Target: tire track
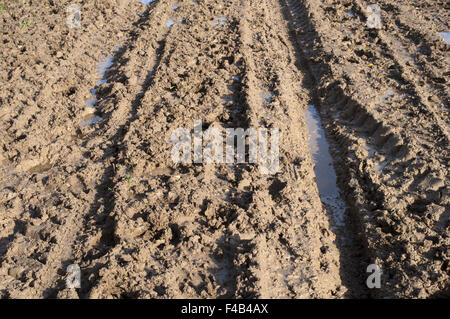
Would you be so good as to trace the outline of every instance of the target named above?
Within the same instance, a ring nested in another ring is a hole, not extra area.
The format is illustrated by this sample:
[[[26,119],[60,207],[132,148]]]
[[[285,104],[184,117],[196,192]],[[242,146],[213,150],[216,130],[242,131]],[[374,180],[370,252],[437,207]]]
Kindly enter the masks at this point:
[[[378,44],[384,45],[392,55],[405,81],[411,89],[411,93],[416,96],[421,106],[421,112],[427,118],[431,118],[436,122],[435,126],[440,130],[445,137],[445,144],[442,146],[448,145],[449,139],[449,135],[448,128],[450,123],[448,113],[446,106],[449,102],[447,88],[442,86],[434,88],[432,83],[428,84],[423,83],[424,74],[418,74],[418,71],[423,71],[419,65],[413,60],[409,59],[402,54],[400,48],[404,48],[410,46],[413,39],[406,40],[401,38],[403,31],[394,30],[397,32],[392,32],[388,34],[384,32],[379,32],[378,36],[381,40]],[[360,1],[356,1],[359,7],[359,13],[363,16],[363,11],[367,3]],[[432,98],[434,96],[438,97],[444,93],[440,102]],[[391,22],[391,25],[395,24]]]
[[[101,112],[103,119],[96,126],[83,128],[82,136],[89,136],[86,153],[93,162],[105,167],[99,178],[99,183],[96,187],[97,193],[84,222],[84,238],[76,243],[73,263],[80,264],[83,275],[82,288],[78,293],[81,298],[86,298],[98,279],[100,269],[104,266],[103,257],[113,250],[118,240],[114,235],[115,227],[114,211],[116,204],[116,197],[114,192],[117,168],[125,139],[130,126],[137,120],[137,116],[144,94],[153,83],[153,75],[160,65],[166,39],[170,31],[164,23],[168,17],[168,6],[157,1],[150,5],[130,32],[130,38],[120,49],[118,53],[114,58],[115,64],[107,73],[108,83],[98,87],[97,94],[99,99],[97,107]],[[157,26],[150,34],[143,32],[153,24]],[[59,290],[64,289],[64,282],[60,281],[58,286]],[[71,291],[65,290],[63,294]]]
[[[226,189],[232,187],[226,179],[221,180],[216,176],[224,173],[222,168],[218,170],[212,165],[188,167],[183,165],[175,166],[170,157],[170,134],[178,127],[189,127],[197,119],[202,119],[205,127],[221,125],[214,119],[227,117],[223,98],[229,91],[223,80],[233,82],[233,77],[240,72],[232,64],[233,43],[237,42],[236,38],[228,38],[225,27],[210,28],[213,24],[208,15],[201,16],[211,8],[201,3],[192,10],[190,2],[180,3],[172,19],[178,21],[181,17],[185,23],[173,25],[174,31],[167,39],[160,66],[154,74],[154,82],[145,93],[135,121],[126,135],[122,162],[118,166],[119,176],[115,179],[121,205],[116,206],[114,216],[117,226],[115,232],[121,243],[115,250],[132,252],[132,257],[125,262],[116,258],[117,254],[109,255],[101,280],[93,289],[91,296],[123,296],[137,295],[141,297],[228,296],[234,282],[226,283],[232,276],[225,267],[229,266],[228,255],[231,251],[223,251],[220,238],[235,209],[232,204],[225,203]],[[228,17],[227,23],[233,28],[233,14],[226,5],[214,12]],[[212,195],[198,191],[203,188],[216,189]],[[114,277],[123,278],[119,288],[115,282]],[[198,71],[208,70],[203,77],[197,78]],[[211,214],[216,215],[216,224],[210,221]],[[236,70],[229,74],[228,68]],[[206,38],[215,40],[205,42]]]
[[[92,199],[91,194],[86,189],[82,174],[86,161],[80,157],[80,147],[66,134],[74,126],[79,126],[73,113],[81,113],[77,109],[70,108],[78,105],[71,98],[78,100],[82,93],[71,89],[70,84],[78,83],[83,72],[86,79],[94,81],[93,76],[86,70],[91,65],[94,69],[95,58],[85,54],[87,68],[82,70],[71,79],[68,87],[61,86],[61,73],[59,68],[66,69],[68,56],[76,59],[83,55],[78,50],[91,46],[92,51],[99,53],[101,46],[110,41],[101,41],[87,36],[99,19],[107,19],[114,24],[123,24],[126,29],[128,16],[117,16],[113,18],[104,11],[108,5],[98,7],[100,13],[88,27],[66,43],[57,54],[61,61],[47,65],[47,76],[37,79],[31,74],[35,71],[40,75],[39,64],[49,56],[47,50],[34,39],[28,43],[31,47],[36,46],[38,52],[43,53],[34,67],[26,70],[22,67],[22,71],[28,82],[34,82],[37,94],[31,94],[27,83],[24,89],[9,88],[16,99],[25,99],[24,93],[35,98],[24,103],[28,104],[10,123],[9,130],[17,132],[22,137],[11,143],[9,138],[4,140],[3,149],[9,160],[17,162],[16,169],[20,174],[6,176],[18,186],[9,186],[6,199],[2,206],[2,216],[8,216],[3,225],[11,229],[11,235],[2,239],[2,266],[1,270],[2,284],[0,288],[7,298],[39,298],[57,296],[54,288],[55,282],[66,274],[60,270],[70,260],[72,247],[82,229],[82,221],[88,204]],[[39,104],[47,104],[49,97],[48,87],[54,87],[55,96],[65,101],[69,100],[69,116],[67,110],[67,106],[59,102],[44,112]],[[66,119],[55,121],[51,111],[59,112]],[[111,28],[107,27],[98,34],[103,36],[111,32]],[[25,58],[33,58],[32,54],[24,48]],[[52,132],[43,124],[48,120]],[[117,34],[114,38],[120,39],[124,34]],[[40,142],[35,142],[36,136],[41,136]],[[22,154],[18,150],[27,150],[31,150]],[[54,39],[49,39],[48,43],[53,44]],[[65,79],[69,74],[63,74]],[[35,107],[38,103],[37,113]],[[24,120],[28,125],[23,125]]]
[[[317,42],[314,48],[303,51],[311,69],[316,69],[317,100],[327,132],[337,145],[334,154],[342,164],[337,166],[341,187],[349,189],[347,201],[353,209],[354,222],[359,225],[362,241],[367,249],[368,263],[377,263],[383,271],[383,284],[381,289],[374,292],[374,296],[417,296],[424,297],[445,289],[448,278],[445,274],[445,257],[441,259],[441,249],[449,244],[446,239],[437,239],[438,234],[444,232],[442,220],[446,214],[448,203],[442,196],[446,191],[447,154],[443,143],[435,143],[440,137],[434,138],[434,150],[438,144],[439,151],[431,152],[429,146],[435,133],[429,124],[430,119],[424,119],[428,132],[421,129],[413,136],[404,132],[415,132],[411,122],[404,123],[386,115],[387,111],[380,108],[375,113],[363,87],[355,87],[361,80],[353,80],[351,71],[345,71],[346,57],[339,48],[330,48],[338,28],[343,26],[333,21],[340,21],[349,5],[332,9],[326,4],[315,4],[305,1],[293,2],[292,9],[303,7],[309,19],[298,18],[297,33],[299,42],[314,43],[314,36]],[[355,43],[362,43],[367,34],[356,27],[350,37],[354,37]],[[421,269],[434,270],[438,279],[431,286],[427,272]],[[417,93],[413,90],[404,93],[417,100]],[[430,240],[425,244],[415,243],[419,238]],[[377,47],[367,50],[379,59],[380,55],[373,53]],[[368,83],[376,88],[377,84],[369,78]],[[425,148],[429,154],[427,158],[422,158]],[[389,111],[394,114],[395,109],[391,103]],[[349,21],[344,23],[347,28],[353,24]],[[388,58],[390,54],[383,54],[384,58]],[[382,42],[381,48],[388,48]],[[398,128],[399,124],[403,127],[403,131]],[[379,65],[391,65],[384,62]],[[444,265],[441,269],[436,264]],[[345,80],[332,80],[340,78]]]
[[[156,70],[153,83],[146,92],[137,113],[137,120],[132,123],[125,137],[123,159],[118,161],[115,183],[116,205],[112,214],[116,225],[114,234],[118,240],[117,245],[105,256],[99,280],[90,292],[89,297],[231,297],[235,298],[297,296],[320,296],[341,295],[336,253],[331,233],[327,233],[328,222],[323,211],[311,210],[312,206],[319,201],[313,178],[311,161],[305,160],[301,168],[309,179],[305,183],[314,190],[315,197],[305,196],[293,182],[286,182],[287,190],[282,192],[285,182],[295,174],[292,162],[296,159],[283,147],[283,155],[290,159],[280,177],[260,177],[258,166],[246,164],[232,165],[173,165],[170,156],[170,134],[178,127],[191,127],[195,119],[202,119],[203,129],[260,126],[260,89],[266,81],[258,74],[257,61],[266,61],[275,91],[283,90],[276,103],[288,104],[288,99],[297,99],[288,92],[291,87],[279,87],[280,76],[291,67],[288,63],[281,71],[275,65],[273,52],[262,46],[262,54],[252,47],[253,35],[247,21],[257,22],[256,16],[242,14],[257,8],[256,3],[249,5],[239,1],[228,1],[220,8],[215,1],[205,1],[189,11],[185,4],[179,6],[175,20],[182,17],[186,24],[177,24],[167,40],[160,67]],[[267,127],[288,121],[287,112],[295,118],[299,117],[296,107],[289,110],[270,106],[275,119],[266,121]],[[297,141],[298,154],[307,147],[306,128],[290,120],[294,126],[288,142],[294,144],[296,131],[303,132],[303,142]],[[263,43],[279,45],[284,40],[261,34]],[[291,189],[302,198],[300,205],[295,195],[287,195]],[[226,16],[226,23],[214,25],[214,21]],[[292,227],[306,233],[305,238],[296,234]],[[272,17],[272,10],[265,9],[267,16]],[[318,233],[316,227],[323,228],[323,235]],[[288,60],[290,52],[286,49],[284,54]],[[268,207],[273,204],[278,207],[273,211]],[[296,211],[302,211],[302,217],[295,215]],[[273,25],[266,32],[273,34]]]
[[[309,205],[320,201],[314,180],[311,159],[307,154],[307,134],[303,112],[307,104],[308,95],[301,91],[302,83],[298,75],[293,73],[294,65],[293,49],[288,46],[289,42],[277,7],[272,9],[273,4],[249,1],[243,10],[242,37],[246,48],[244,56],[249,66],[247,92],[251,123],[252,127],[281,128],[280,155],[280,171],[274,176],[257,174],[255,166],[245,177],[251,180],[254,195],[247,212],[249,226],[247,232],[255,236],[251,243],[255,247],[249,274],[240,280],[240,289],[246,293],[243,297],[249,296],[267,298],[342,296],[345,291],[340,282],[338,266],[338,253],[334,244],[325,211],[321,209],[315,209]],[[256,281],[256,289],[248,291],[252,281]],[[315,233],[317,228],[323,233]],[[299,179],[298,172],[303,178]]]
[[[308,104],[312,103],[320,108],[321,104],[318,98],[318,87],[322,80],[330,70],[326,64],[320,64],[320,41],[316,32],[308,17],[309,17],[308,10],[298,1],[280,1],[284,18],[288,23],[290,31],[289,40],[292,44],[295,50],[295,68],[304,74],[303,86],[308,89]],[[348,205],[344,218],[344,224],[341,226],[334,224],[334,213],[327,208],[328,217],[332,226],[332,230],[336,236],[336,244],[339,250],[340,257],[339,262],[341,280],[348,290],[346,297],[363,298],[367,297],[368,292],[364,284],[365,280],[364,270],[366,266],[366,257],[364,253],[364,238],[360,238],[360,230],[357,223],[351,218],[352,216],[348,214],[349,210],[353,210],[353,202],[344,197]],[[339,172],[338,179],[340,189],[345,193],[346,185],[342,180],[342,174],[338,164],[340,160],[335,151],[339,147],[334,142],[333,138],[327,133],[328,140],[329,138],[330,148],[334,156],[336,170]],[[307,106],[303,109],[306,113]]]

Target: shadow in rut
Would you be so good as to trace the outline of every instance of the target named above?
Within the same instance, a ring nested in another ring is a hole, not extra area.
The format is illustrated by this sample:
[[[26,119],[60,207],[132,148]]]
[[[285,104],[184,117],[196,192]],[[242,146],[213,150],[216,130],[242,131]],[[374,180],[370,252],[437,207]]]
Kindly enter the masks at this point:
[[[209,270],[214,276],[219,285],[224,289],[220,298],[230,299],[233,298],[258,298],[256,290],[255,285],[258,280],[250,271],[253,261],[245,254],[254,250],[254,244],[249,240],[243,240],[237,235],[233,235],[227,231],[225,235],[218,239],[216,243],[218,247],[212,257],[216,263],[217,268],[210,268]]]
[[[308,10],[301,1],[293,0],[279,0],[282,7],[282,13],[289,26],[289,39],[295,49],[295,64],[300,72],[305,75],[303,82],[303,86],[308,89],[311,93],[310,99],[315,105],[319,105],[316,90],[317,84],[323,75],[330,73],[330,68],[325,62],[316,62],[310,59],[318,54],[317,49],[313,46],[321,43],[320,37],[315,30],[308,16]],[[363,239],[359,238],[360,230],[348,217],[345,228],[350,235],[344,234],[333,227],[331,229],[334,233],[337,239],[337,247],[340,253],[340,276],[343,284],[348,290],[346,297],[357,298],[368,298],[370,293],[365,285],[365,271],[366,259]],[[328,218],[330,225],[333,225],[334,219],[329,210],[330,209],[326,209]],[[342,177],[337,175],[338,184],[342,186]],[[346,211],[349,213],[350,209]]]

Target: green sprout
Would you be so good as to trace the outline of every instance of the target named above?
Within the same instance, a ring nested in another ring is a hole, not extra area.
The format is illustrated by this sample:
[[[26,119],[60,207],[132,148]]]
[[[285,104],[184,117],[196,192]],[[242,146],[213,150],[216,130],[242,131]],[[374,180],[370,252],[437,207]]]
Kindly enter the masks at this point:
[[[4,2],[3,0],[0,4],[0,12],[6,12],[6,7]]]
[[[31,19],[28,19],[24,21],[21,25],[22,28],[26,28],[30,26],[31,24]]]
[[[133,180],[131,176],[127,176],[125,179],[125,180],[127,183],[131,183],[132,181]]]

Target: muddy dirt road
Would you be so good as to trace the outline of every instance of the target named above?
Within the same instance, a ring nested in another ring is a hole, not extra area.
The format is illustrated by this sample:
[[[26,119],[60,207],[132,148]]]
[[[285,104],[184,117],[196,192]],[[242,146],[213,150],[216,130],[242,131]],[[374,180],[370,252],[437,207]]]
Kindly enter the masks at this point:
[[[366,28],[368,1],[258,0],[136,1],[30,1],[4,2],[0,9],[0,82],[0,295],[4,298],[420,298],[449,297],[450,158],[449,153],[449,44],[442,38],[449,29],[449,8],[445,1],[379,1],[383,25],[380,30]],[[236,129],[279,129],[277,172],[264,172],[263,162],[250,162],[251,146],[248,137],[245,158],[217,163],[197,161],[177,163],[173,158],[173,133],[182,127],[195,136],[196,127],[202,131]],[[68,265],[78,265],[81,271],[80,288],[67,288]],[[81,24],[77,27],[67,26],[68,6],[75,4],[80,8]],[[380,270],[380,286],[370,289],[366,283],[370,264]]]

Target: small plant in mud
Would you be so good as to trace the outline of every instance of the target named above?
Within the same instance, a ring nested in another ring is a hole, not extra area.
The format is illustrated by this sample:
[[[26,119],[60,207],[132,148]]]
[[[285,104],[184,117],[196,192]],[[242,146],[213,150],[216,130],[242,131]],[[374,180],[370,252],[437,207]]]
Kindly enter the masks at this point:
[[[1,2],[0,5],[0,12],[6,12],[6,7],[4,2]]]
[[[129,183],[133,182],[133,177],[131,176],[126,176],[125,179],[126,182]]]
[[[30,26],[31,24],[31,19],[26,19],[28,20],[23,21],[21,25],[22,28],[26,28]]]
[[[171,92],[175,92],[177,90],[177,86],[175,85],[171,85],[173,86],[169,87],[169,91]]]

